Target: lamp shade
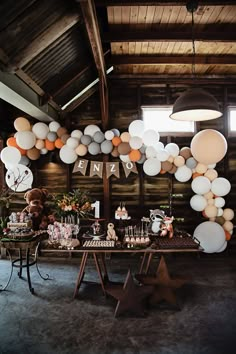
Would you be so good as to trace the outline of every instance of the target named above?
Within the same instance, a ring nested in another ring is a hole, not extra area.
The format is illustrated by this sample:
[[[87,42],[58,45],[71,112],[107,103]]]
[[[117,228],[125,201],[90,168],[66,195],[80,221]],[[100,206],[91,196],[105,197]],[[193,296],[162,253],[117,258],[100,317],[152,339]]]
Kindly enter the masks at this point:
[[[200,88],[193,88],[184,92],[176,101],[173,107],[173,110],[170,118],[174,120],[187,121],[202,121],[214,119],[218,118],[222,116],[222,114],[219,110],[219,106],[215,98],[210,94],[204,90]]]

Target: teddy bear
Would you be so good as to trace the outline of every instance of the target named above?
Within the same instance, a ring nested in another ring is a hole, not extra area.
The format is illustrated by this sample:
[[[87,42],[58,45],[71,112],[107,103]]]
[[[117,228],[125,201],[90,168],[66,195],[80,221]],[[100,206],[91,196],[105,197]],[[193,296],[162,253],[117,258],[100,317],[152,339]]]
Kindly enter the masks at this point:
[[[44,188],[40,189],[41,188],[33,188],[25,193],[24,198],[26,201],[28,205],[24,208],[22,212],[25,212],[31,216],[33,230],[46,229],[48,224],[47,219],[47,212],[45,204],[48,194],[48,190]]]
[[[112,223],[108,223],[107,228],[107,233],[106,240],[112,240],[117,241],[118,239],[118,238],[115,231],[114,226],[114,224]]]

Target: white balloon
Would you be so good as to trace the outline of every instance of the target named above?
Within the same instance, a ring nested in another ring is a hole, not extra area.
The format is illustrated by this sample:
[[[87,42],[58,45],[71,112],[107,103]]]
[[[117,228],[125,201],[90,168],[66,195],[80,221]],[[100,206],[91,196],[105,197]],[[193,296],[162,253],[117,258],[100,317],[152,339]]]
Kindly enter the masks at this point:
[[[221,197],[226,195],[230,192],[231,188],[231,184],[230,183],[226,178],[220,177],[213,180],[212,183],[211,189],[214,194]]]
[[[10,147],[5,147],[1,152],[0,156],[3,163],[6,164],[17,165],[19,162],[21,158],[21,154],[19,150],[15,147],[9,146]]]
[[[101,129],[96,125],[90,124],[92,125],[88,125],[84,130],[84,135],[88,135],[92,137],[94,136],[94,135],[97,131],[101,131]]]
[[[221,197],[216,197],[214,200],[215,206],[218,208],[223,208],[225,204],[225,199]]]
[[[73,149],[66,145],[63,145],[59,152],[60,159],[65,163],[68,164],[74,163],[77,159],[77,155],[74,149]]]
[[[193,210],[198,211],[203,211],[207,205],[207,200],[201,195],[197,195],[197,194],[193,196],[190,200],[190,206],[191,206]]]
[[[129,144],[131,148],[136,150],[141,148],[143,144],[143,142],[141,138],[137,136],[134,136],[130,138],[129,143]]]
[[[227,241],[225,241],[225,242],[221,248],[217,251],[215,252],[219,253],[222,252],[226,249],[227,245]]]
[[[197,194],[203,195],[204,194],[209,192],[211,188],[211,183],[207,177],[201,176],[197,176],[199,177],[194,178],[191,184],[191,187],[193,191]]]
[[[161,149],[164,149],[164,144],[163,143],[159,141],[160,142],[155,143],[153,146],[156,150],[157,151]]]
[[[32,187],[33,179],[33,175],[30,169],[23,165],[19,164],[15,166],[14,167],[14,168],[8,170],[5,177],[6,183],[10,189],[16,192],[22,192]]]
[[[162,162],[167,161],[170,155],[169,152],[164,149],[160,148],[161,149],[157,150],[156,156],[158,159],[159,160]]]
[[[16,142],[19,147],[26,150],[33,148],[36,142],[36,137],[34,133],[30,131],[20,131],[22,132],[18,132],[16,138]]]
[[[155,176],[159,173],[161,169],[161,165],[160,161],[156,158],[150,158],[146,160],[143,165],[143,169],[146,174],[150,176]]]
[[[105,132],[105,139],[108,140],[112,140],[113,139],[115,135],[113,131],[111,130],[109,130]]]
[[[48,153],[48,149],[44,148],[43,147],[40,151],[41,156],[42,155],[46,155]]]
[[[182,182],[186,182],[191,179],[192,175],[192,170],[185,165],[184,166],[178,167],[175,173],[175,177],[178,181]]]
[[[71,137],[76,138],[79,140],[80,140],[83,134],[81,130],[75,129],[77,130],[73,130],[71,133]]]
[[[37,122],[39,123],[34,124],[32,128],[32,132],[35,134],[36,138],[41,139],[46,139],[49,131],[49,126],[42,122]]]
[[[143,143],[147,146],[152,146],[156,144],[159,140],[160,136],[159,133],[154,130],[150,129],[148,130],[146,130],[143,135]]]
[[[146,157],[147,159],[152,157],[156,157],[157,152],[156,151],[154,147],[152,146],[148,146],[146,149],[145,154],[146,152]]]
[[[218,208],[217,215],[218,217],[223,215],[223,209],[222,208]]]
[[[210,221],[206,221],[197,226],[195,230],[194,231],[193,235],[200,243],[201,247],[203,247],[205,253],[213,253],[218,251],[224,245],[225,241],[225,233],[223,227],[218,224],[218,223]]]
[[[57,132],[57,130],[61,127],[60,123],[56,122],[57,121],[53,121],[49,123],[49,130],[52,132]]]
[[[130,160],[129,155],[119,155],[119,159],[120,157],[121,161],[126,162],[130,162]]]
[[[66,144],[68,146],[73,149],[77,149],[75,148],[79,145],[79,141],[78,139],[74,137],[71,137],[67,139]]]
[[[179,152],[180,150],[177,144],[174,143],[170,143],[165,146],[165,150],[168,151],[171,156],[175,157],[179,155]]]
[[[144,131],[144,122],[141,120],[134,120],[129,126],[128,130],[132,138],[132,136],[137,136],[142,138]]]

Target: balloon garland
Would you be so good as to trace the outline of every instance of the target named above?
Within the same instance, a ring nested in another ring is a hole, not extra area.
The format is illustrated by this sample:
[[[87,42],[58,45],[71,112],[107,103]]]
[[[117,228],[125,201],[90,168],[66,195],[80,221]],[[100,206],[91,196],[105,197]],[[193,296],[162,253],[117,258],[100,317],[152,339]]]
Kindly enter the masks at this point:
[[[225,242],[229,240],[233,232],[233,225],[234,211],[229,208],[223,209],[225,202],[224,197],[230,192],[231,186],[230,182],[224,177],[219,177],[215,168],[216,164],[223,159],[227,151],[227,141],[221,133],[212,129],[208,129],[201,131],[194,136],[189,147],[180,148],[174,143],[169,143],[165,146],[160,140],[159,132],[151,129],[145,130],[143,120],[135,120],[128,126],[128,131],[121,134],[118,129],[111,129],[104,132],[96,125],[88,125],[83,131],[75,129],[70,133],[55,120],[48,125],[42,122],[35,123],[33,127],[25,117],[19,117],[14,122],[14,126],[17,131],[14,136],[7,139],[7,146],[1,152],[1,159],[7,168],[6,181],[11,189],[13,176],[16,171],[22,171],[22,165],[27,166],[31,160],[36,160],[53,149],[58,149],[61,161],[67,164],[72,164],[79,158],[88,154],[95,156],[99,154],[110,154],[114,157],[119,157],[122,162],[131,162],[142,164],[144,173],[149,176],[168,173],[173,174],[179,182],[187,182],[192,178],[191,188],[195,194],[190,201],[190,205],[193,210],[200,212],[210,220],[199,225],[194,232],[194,237],[198,238],[204,245],[204,251],[208,253],[224,251],[225,247]],[[27,190],[29,186],[25,183],[25,187],[21,185],[17,191]]]

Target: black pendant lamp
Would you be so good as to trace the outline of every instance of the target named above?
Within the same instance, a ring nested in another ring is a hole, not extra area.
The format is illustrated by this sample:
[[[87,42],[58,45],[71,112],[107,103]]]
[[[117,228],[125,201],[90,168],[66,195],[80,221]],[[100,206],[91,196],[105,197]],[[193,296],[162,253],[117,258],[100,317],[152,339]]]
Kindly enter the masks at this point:
[[[185,92],[178,98],[174,104],[172,113],[169,117],[174,120],[187,121],[202,121],[214,119],[221,117],[222,113],[220,112],[218,103],[212,95],[201,88],[191,88]],[[198,1],[189,1],[186,6],[187,10],[192,13],[192,40],[193,52],[192,75],[194,80],[195,74],[195,53],[194,30],[194,20],[193,13],[197,10],[198,6]]]

